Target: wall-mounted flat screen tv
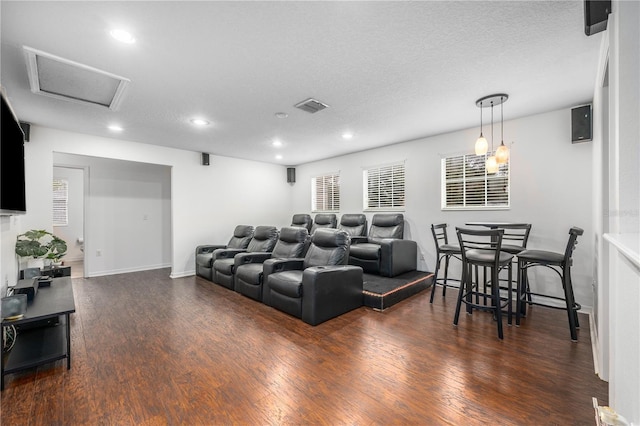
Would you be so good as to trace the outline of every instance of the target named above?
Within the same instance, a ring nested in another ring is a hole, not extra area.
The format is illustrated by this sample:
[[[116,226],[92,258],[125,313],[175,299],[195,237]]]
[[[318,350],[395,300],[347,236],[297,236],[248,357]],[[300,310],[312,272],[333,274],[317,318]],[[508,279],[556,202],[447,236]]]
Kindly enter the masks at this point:
[[[24,147],[24,134],[17,118],[6,96],[4,89],[0,86],[1,98],[0,137],[0,215],[9,215],[22,214],[26,213],[25,174]]]

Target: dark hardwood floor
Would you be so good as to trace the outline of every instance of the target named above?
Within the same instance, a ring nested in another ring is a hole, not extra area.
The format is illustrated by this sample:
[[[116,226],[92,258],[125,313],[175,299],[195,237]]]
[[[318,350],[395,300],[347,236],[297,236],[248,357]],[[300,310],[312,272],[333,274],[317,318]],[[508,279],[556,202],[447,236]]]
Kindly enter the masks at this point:
[[[429,302],[429,289],[382,312],[363,307],[315,327],[227,289],[195,277],[171,280],[168,269],[73,281],[77,313],[72,315],[72,367],[68,372],[64,361],[7,376],[1,402],[1,425],[345,425],[464,425],[485,424],[508,425],[595,425],[591,397],[596,397],[601,405],[607,404],[607,384],[595,376],[587,316],[582,316],[578,343],[571,343],[565,312],[535,306],[520,328],[505,326],[505,340],[499,341],[491,314],[476,311],[472,316],[462,315],[458,327],[452,326],[456,292],[450,290],[444,300],[439,290],[432,306]]]

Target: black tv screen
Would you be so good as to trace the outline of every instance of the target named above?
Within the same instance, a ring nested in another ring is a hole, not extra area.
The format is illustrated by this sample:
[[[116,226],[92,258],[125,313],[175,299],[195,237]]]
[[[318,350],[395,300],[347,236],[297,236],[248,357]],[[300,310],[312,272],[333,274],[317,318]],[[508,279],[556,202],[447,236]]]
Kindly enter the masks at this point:
[[[1,98],[0,137],[0,215],[7,215],[22,214],[26,213],[25,174],[24,149],[24,135],[19,122],[10,105],[3,89],[0,86]]]

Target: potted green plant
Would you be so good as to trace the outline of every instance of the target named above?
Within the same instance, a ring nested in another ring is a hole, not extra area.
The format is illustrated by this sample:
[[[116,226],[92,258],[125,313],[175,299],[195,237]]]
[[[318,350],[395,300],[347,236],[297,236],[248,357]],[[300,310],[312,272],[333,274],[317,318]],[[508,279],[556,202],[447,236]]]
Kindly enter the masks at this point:
[[[60,259],[67,253],[67,243],[62,239],[45,230],[30,230],[17,236],[15,251],[18,256],[22,258],[41,259],[49,259],[55,264],[60,263]]]

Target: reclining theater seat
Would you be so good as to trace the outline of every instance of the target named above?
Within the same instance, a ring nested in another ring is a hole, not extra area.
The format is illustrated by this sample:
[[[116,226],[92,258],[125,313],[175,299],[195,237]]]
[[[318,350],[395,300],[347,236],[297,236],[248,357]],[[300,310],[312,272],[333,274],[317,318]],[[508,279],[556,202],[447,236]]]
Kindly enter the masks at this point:
[[[308,214],[294,214],[292,218],[292,221],[291,226],[303,227],[306,228],[309,233],[311,231],[311,227],[313,222],[311,216]]]
[[[253,226],[245,225],[238,225],[235,229],[232,237],[227,245],[203,245],[196,247],[196,275],[197,275],[212,281],[213,277],[212,269],[213,261],[213,251],[220,249],[246,249],[250,241],[253,236],[254,230]]]
[[[234,274],[235,256],[241,253],[247,252],[252,253],[268,253],[272,251],[278,238],[278,231],[276,227],[272,226],[258,226],[255,230],[254,234],[246,249],[220,249],[213,252],[213,282],[234,290]]]
[[[417,242],[403,239],[404,229],[404,214],[375,214],[372,219],[372,223],[368,236],[364,242],[357,238],[352,239],[350,251],[349,264],[362,267],[365,273],[370,273],[388,277],[393,277],[406,272],[416,270],[417,266]]]
[[[234,290],[255,300],[262,301],[263,281],[263,262],[271,258],[278,259],[303,258],[309,245],[309,234],[307,228],[297,227],[283,227],[280,232],[278,239],[272,252],[270,253],[241,253],[235,256],[234,260],[235,278]]]
[[[263,303],[302,319],[307,324],[316,325],[363,305],[363,272],[361,267],[347,265],[349,249],[349,237],[347,233],[336,229],[320,228],[311,236],[311,242],[304,259],[269,259],[264,262],[263,277]]]
[[[337,224],[337,219],[335,214],[316,214],[310,231],[310,233],[312,236],[316,229],[321,228],[336,228]]]
[[[367,220],[365,214],[343,214],[340,220],[340,224],[338,225],[338,229],[344,230],[352,237],[359,237],[366,236],[367,230]]]

